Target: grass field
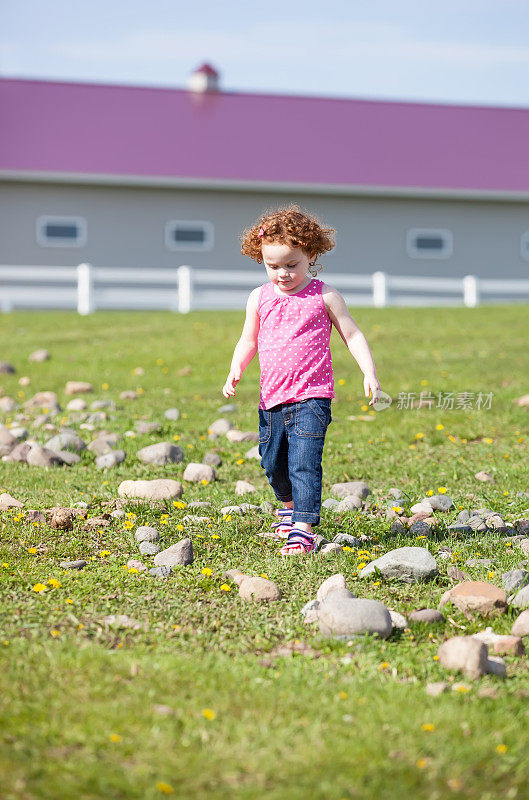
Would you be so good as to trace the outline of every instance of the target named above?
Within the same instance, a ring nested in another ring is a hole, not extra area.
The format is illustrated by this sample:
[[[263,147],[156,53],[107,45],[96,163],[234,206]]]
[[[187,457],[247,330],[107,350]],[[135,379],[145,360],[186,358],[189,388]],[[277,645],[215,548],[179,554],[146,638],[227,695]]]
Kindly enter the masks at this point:
[[[507,679],[488,676],[474,682],[444,670],[435,659],[440,642],[451,636],[476,632],[491,624],[497,633],[508,633],[518,612],[514,608],[492,622],[449,610],[445,624],[413,624],[384,641],[366,637],[346,642],[323,638],[299,613],[325,577],[342,571],[356,596],[378,599],[404,614],[422,606],[434,607],[452,583],[445,572],[454,562],[475,577],[501,586],[501,574],[523,560],[520,549],[492,533],[417,541],[389,534],[391,520],[364,514],[323,512],[319,531],[331,540],[338,531],[369,536],[363,558],[354,549],[330,556],[285,561],[278,555],[279,543],[255,535],[269,529],[272,518],[260,512],[223,520],[219,508],[240,501],[233,492],[237,479],[248,479],[259,491],[242,499],[257,503],[274,497],[258,461],[244,458],[252,443],[208,442],[208,428],[226,402],[221,393],[243,318],[239,312],[194,312],[185,317],[162,313],[101,313],[83,318],[67,313],[16,313],[3,316],[0,359],[14,363],[17,375],[0,375],[2,390],[22,403],[39,390],[55,390],[64,409],[66,380],[90,380],[96,389],[86,400],[113,399],[118,407],[100,427],[123,433],[141,417],[164,424],[161,432],[122,440],[128,460],[106,473],[95,469],[92,453],[83,453],[81,465],[51,470],[0,461],[0,489],[23,501],[26,509],[89,502],[88,515],[98,516],[103,502],[116,497],[120,482],[128,478],[181,477],[187,461],[201,461],[208,450],[217,449],[223,461],[217,480],[206,485],[185,482],[182,501],[208,500],[210,523],[181,526],[186,509],[130,506],[128,516],[103,529],[84,534],[81,520],[70,533],[28,523],[18,511],[0,512],[0,782],[0,796],[6,800],[159,798],[165,794],[185,798],[290,799],[414,798],[529,798],[528,665],[525,657],[506,657]],[[401,392],[493,393],[489,409],[459,409],[392,407],[376,414],[365,407],[362,373],[335,333],[332,342],[336,392],[324,455],[324,499],[335,481],[366,480],[379,507],[388,507],[390,487],[403,489],[412,504],[445,486],[456,508],[438,516],[446,528],[463,508],[492,507],[509,521],[521,517],[529,505],[528,456],[529,412],[512,401],[529,390],[526,305],[469,309],[358,309],[352,313],[370,342],[383,389],[396,399]],[[357,565],[403,544],[453,548],[450,559],[438,560],[440,576],[430,583],[413,585],[358,576]],[[133,530],[142,523],[159,529],[164,547],[188,535],[193,541],[195,561],[162,581],[123,569],[128,559],[139,556]],[[243,603],[233,585],[225,592],[225,569],[236,568],[277,581],[284,599],[271,605]],[[232,420],[242,430],[257,430],[258,370],[257,357],[239,383]],[[187,460],[171,467],[148,467],[135,459],[136,450],[155,441],[178,441]],[[125,614],[143,623],[140,630],[115,630],[100,622],[107,614]],[[439,679],[461,684],[436,698],[426,695],[425,684]],[[80,572],[61,570],[59,562],[68,558],[85,558],[89,565]],[[43,346],[51,351],[51,361],[30,364],[28,354]],[[489,568],[463,566],[469,557],[493,559]],[[124,389],[142,390],[136,402],[118,400]],[[181,412],[177,422],[166,421],[162,412],[175,405]],[[481,469],[493,474],[494,483],[480,483],[474,476]],[[72,425],[65,410],[54,423]],[[41,442],[53,434],[30,428]],[[31,377],[31,384],[21,389],[20,376]],[[276,651],[284,643],[301,652]],[[48,588],[39,594],[32,587],[40,582]],[[14,413],[1,420],[14,425]]]

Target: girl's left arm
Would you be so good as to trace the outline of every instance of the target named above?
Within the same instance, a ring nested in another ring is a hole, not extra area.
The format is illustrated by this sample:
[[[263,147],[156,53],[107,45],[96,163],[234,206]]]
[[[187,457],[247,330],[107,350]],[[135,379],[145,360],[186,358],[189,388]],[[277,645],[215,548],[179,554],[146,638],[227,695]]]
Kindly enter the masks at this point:
[[[344,298],[337,290],[324,284],[322,295],[327,312],[334,326],[343,340],[350,352],[357,362],[364,375],[364,390],[366,398],[372,395],[369,405],[373,405],[379,398],[381,389],[377,376],[373,357],[366,338],[348,311]]]

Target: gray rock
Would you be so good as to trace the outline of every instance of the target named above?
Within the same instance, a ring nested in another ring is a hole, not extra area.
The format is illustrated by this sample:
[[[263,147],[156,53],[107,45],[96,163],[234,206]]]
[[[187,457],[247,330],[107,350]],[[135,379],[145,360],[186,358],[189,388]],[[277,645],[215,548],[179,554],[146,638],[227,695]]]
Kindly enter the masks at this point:
[[[192,501],[187,504],[187,509],[194,508],[202,508],[211,507],[212,503],[209,501]]]
[[[525,585],[513,598],[509,598],[511,605],[516,608],[524,608],[529,607],[529,585]]]
[[[319,549],[320,555],[330,555],[335,553],[339,553],[343,552],[342,550],[342,546],[334,542],[330,542],[322,545]]]
[[[153,542],[149,541],[141,541],[139,544],[139,550],[142,555],[154,555],[159,554],[160,550],[159,545]]]
[[[337,573],[326,579],[318,588],[316,597],[317,601],[322,602],[331,592],[338,590],[347,590],[345,578],[343,574]]]
[[[0,374],[12,374],[16,373],[16,370],[13,365],[8,362],[2,361],[0,361]]]
[[[225,506],[220,509],[220,512],[222,515],[233,514],[243,515],[245,513],[242,507],[237,505],[228,505],[230,506]]]
[[[146,526],[139,526],[135,532],[135,538],[136,542],[158,542],[160,538],[158,531],[152,527]]]
[[[263,513],[273,513],[275,508],[273,503],[269,500],[265,500],[260,504],[260,508]]]
[[[171,421],[175,421],[179,419],[180,413],[178,409],[179,408],[168,408],[164,413],[164,417],[169,420]]]
[[[161,430],[161,424],[154,422],[149,422],[141,420],[135,421],[135,427],[138,434],[143,435],[153,433]]]
[[[432,578],[438,574],[437,562],[427,549],[419,547],[402,547],[391,551],[371,562],[361,570],[360,574],[362,578],[375,573],[376,566],[385,578],[396,578],[411,583]]]
[[[408,622],[405,616],[398,612],[392,609],[388,609],[391,618],[392,624],[395,629],[403,630],[408,627]]]
[[[46,349],[39,349],[29,354],[29,362],[43,362],[50,359],[50,352]]]
[[[260,510],[260,506],[258,505],[253,504],[245,502],[240,504],[240,508],[242,509],[244,513],[247,513],[251,511],[255,511]]]
[[[457,518],[457,522],[463,524],[467,522],[470,516],[468,510],[464,509],[458,513]]]
[[[487,531],[487,526],[484,519],[479,516],[474,515],[468,518],[467,524],[473,531],[478,532],[483,532]]]
[[[339,544],[343,546],[348,546],[354,548],[358,548],[362,545],[360,541],[357,537],[347,534],[339,533],[334,537],[333,542]]]
[[[31,445],[25,442],[21,442],[21,443],[17,445],[6,455],[3,458],[4,461],[16,462],[20,462],[22,463],[26,462],[28,453],[31,451]]]
[[[528,610],[522,611],[513,624],[511,630],[511,634],[515,636],[525,637],[529,635],[529,608]]]
[[[341,500],[332,510],[337,513],[345,511],[352,511],[361,509],[363,505],[363,501],[359,496],[355,495],[348,495]]]
[[[231,420],[225,418],[221,418],[216,420],[210,425],[208,429],[208,433],[210,437],[217,438],[218,436],[225,435],[227,431],[232,429],[233,427]]]
[[[232,403],[224,405],[219,409],[219,413],[232,413],[237,411],[237,405]]]
[[[392,523],[390,530],[390,534],[397,535],[405,533],[407,530],[406,525],[399,519],[395,519]]]
[[[248,459],[252,459],[261,460],[261,456],[259,452],[259,445],[257,445],[247,451],[246,454],[246,458]]]
[[[311,624],[317,622],[317,618],[318,610],[320,606],[320,602],[317,600],[311,600],[304,605],[300,612],[304,619],[304,624]]]
[[[162,442],[144,447],[137,452],[137,456],[142,462],[156,466],[161,466],[172,463],[179,463],[183,461],[184,455],[182,448],[167,442]]]
[[[87,409],[87,405],[86,401],[82,398],[74,398],[70,400],[66,406],[67,411],[79,412],[83,411]]]
[[[316,534],[316,550],[319,551],[326,545],[330,542],[324,537],[320,534]]]
[[[477,639],[471,636],[457,636],[449,639],[442,643],[438,650],[439,663],[449,670],[460,671],[464,672],[467,676],[473,679],[478,678],[487,673],[488,649],[486,645]]]
[[[344,498],[350,495],[354,495],[363,499],[370,494],[370,489],[366,482],[358,481],[350,481],[348,482],[333,484],[331,487],[331,491],[337,498]]]
[[[456,523],[448,526],[448,533],[454,535],[468,535],[473,533],[473,529],[468,525],[461,523]]]
[[[444,622],[445,619],[442,613],[436,609],[427,608],[423,608],[412,611],[409,615],[409,620],[413,622],[433,623]]]
[[[389,488],[388,495],[389,495],[393,497],[394,499],[399,501],[401,500],[405,502],[406,498],[402,491],[398,488]]]
[[[213,467],[207,465],[194,462],[189,462],[186,467],[183,476],[184,480],[192,482],[200,482],[203,480],[210,482],[216,479],[216,473]]]
[[[112,440],[102,436],[98,436],[89,444],[87,449],[97,455],[103,455],[107,453],[113,452],[114,443]]]
[[[440,494],[438,495],[434,495],[428,498],[428,501],[433,509],[436,510],[446,512],[452,509],[454,505],[452,499],[446,494]]]
[[[63,466],[64,463],[61,457],[54,452],[38,445],[34,445],[26,456],[26,461],[30,466],[53,467]]]
[[[156,566],[190,565],[193,561],[193,546],[190,538],[186,538],[158,553],[155,557],[154,562]]]
[[[82,460],[78,453],[73,452],[64,450],[59,450],[55,453],[62,459],[63,464],[70,466],[74,464],[80,463]]]
[[[493,563],[491,559],[485,558],[470,558],[465,561],[465,566],[487,568],[492,566]]]
[[[393,627],[389,611],[383,604],[375,600],[354,598],[348,590],[338,589],[329,594],[321,604],[318,613],[318,620],[321,633],[326,636],[349,637],[358,634],[375,634],[382,638],[387,638],[391,633]]]
[[[173,500],[178,498],[183,494],[183,489],[180,482],[170,479],[156,479],[151,481],[141,480],[136,481],[132,480],[123,481],[118,488],[118,497],[140,498],[152,500],[163,500],[168,499]]]
[[[127,565],[126,565],[128,569],[135,569],[141,572],[145,571],[147,568],[140,560],[134,559],[129,559],[131,560],[127,561]]]
[[[275,582],[261,577],[253,576],[243,576],[239,581],[239,576],[235,576],[234,581],[239,584],[239,595],[243,600],[256,602],[261,601],[276,601],[281,599],[281,591]]]
[[[86,448],[86,442],[74,433],[72,432],[63,432],[50,439],[46,443],[46,447],[54,452],[66,450],[67,451],[80,452]]]
[[[114,467],[125,460],[126,454],[124,450],[111,450],[111,451],[96,457],[95,464],[98,469],[109,469]]]
[[[417,520],[410,526],[409,531],[410,535],[415,536],[424,536],[429,537],[433,534],[432,529],[428,523],[423,520]]]
[[[499,677],[506,677],[506,665],[504,661],[501,657],[492,655],[488,657],[487,664],[487,673],[495,675]]]
[[[334,498],[328,498],[322,502],[322,507],[328,509],[332,509],[339,505],[339,501]]]
[[[202,463],[213,467],[222,466],[222,460],[219,454],[213,451],[205,453]]]
[[[235,494],[239,496],[257,491],[256,487],[248,481],[242,480],[237,480],[235,487]]]
[[[170,566],[165,565],[155,566],[155,567],[148,570],[149,575],[153,577],[166,578],[171,574],[172,570]]]
[[[66,569],[73,569],[80,570],[84,568],[87,564],[86,560],[79,559],[81,560],[74,560],[70,561],[66,560],[61,562],[60,563],[61,568]]]
[[[11,427],[10,431],[13,437],[19,442],[21,442],[27,439],[29,435],[29,431],[24,427],[18,426],[20,427]]]

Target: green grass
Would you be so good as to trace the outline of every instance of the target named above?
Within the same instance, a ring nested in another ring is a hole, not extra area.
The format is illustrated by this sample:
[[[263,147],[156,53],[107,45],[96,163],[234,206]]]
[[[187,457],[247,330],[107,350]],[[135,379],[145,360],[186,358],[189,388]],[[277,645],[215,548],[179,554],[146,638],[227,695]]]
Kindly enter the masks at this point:
[[[434,658],[441,641],[453,635],[476,632],[491,624],[498,633],[508,633],[517,614],[513,609],[495,620],[467,619],[453,608],[442,625],[415,624],[383,641],[367,637],[347,642],[321,638],[315,626],[304,626],[299,611],[325,577],[342,571],[355,595],[378,599],[404,614],[421,606],[434,607],[451,583],[445,572],[455,562],[476,578],[501,585],[501,574],[523,560],[519,547],[492,533],[465,538],[448,537],[445,530],[461,508],[493,507],[509,521],[521,517],[529,501],[518,492],[529,492],[528,412],[511,401],[528,391],[527,306],[500,306],[471,309],[360,309],[353,313],[373,350],[382,387],[396,400],[400,392],[494,392],[489,410],[391,409],[371,415],[363,407],[362,374],[337,335],[332,340],[336,393],[324,454],[324,498],[335,481],[367,480],[375,503],[385,509],[390,487],[403,489],[411,504],[443,485],[456,503],[431,541],[389,535],[391,521],[375,515],[323,511],[320,532],[330,538],[339,532],[368,535],[366,561],[402,544],[426,545],[435,555],[442,544],[454,548],[452,559],[439,560],[440,576],[426,585],[357,578],[357,552],[285,562],[278,554],[278,544],[255,535],[270,528],[271,517],[258,513],[222,521],[219,507],[240,501],[233,493],[236,479],[248,479],[259,491],[243,499],[257,503],[274,497],[258,461],[244,459],[252,443],[209,442],[206,432],[226,399],[220,394],[243,321],[240,313],[100,313],[84,319],[68,313],[16,313],[2,317],[2,358],[16,365],[17,375],[0,375],[4,393],[23,401],[39,390],[55,390],[65,409],[64,385],[70,378],[92,381],[96,391],[86,399],[114,399],[119,409],[98,427],[121,432],[132,428],[139,417],[163,423],[160,433],[123,439],[128,461],[105,474],[96,470],[90,453],[73,468],[48,470],[0,462],[0,487],[34,509],[89,501],[89,516],[97,516],[125,478],[182,477],[185,464],[155,468],[136,462],[134,452],[149,443],[177,439],[188,461],[201,461],[206,451],[216,449],[223,459],[216,481],[205,486],[185,483],[183,500],[210,499],[209,522],[177,529],[187,509],[130,507],[131,531],[116,519],[110,527],[86,533],[81,519],[69,533],[27,523],[18,512],[0,512],[0,566],[0,797],[9,799],[58,798],[160,798],[164,782],[181,798],[338,798],[400,797],[411,791],[416,798],[526,796],[529,763],[526,708],[529,671],[526,658],[507,657],[507,680],[488,676],[475,682],[447,673]],[[193,540],[196,561],[162,581],[126,571],[122,565],[138,555],[132,534],[139,523],[155,525],[165,546],[188,534]],[[235,590],[221,591],[225,570],[234,567],[273,578],[283,590],[283,600],[270,605],[244,604]],[[256,430],[259,371],[256,357],[238,386],[233,421],[241,430]],[[143,623],[138,631],[108,629],[101,618],[121,612]],[[462,681],[470,691],[451,691],[433,699],[425,694],[427,681]],[[297,641],[307,645],[304,655],[276,656],[276,646]],[[88,566],[81,572],[66,572],[58,566],[64,558],[87,558]],[[28,354],[38,347],[49,348],[53,359],[40,365],[28,362]],[[492,558],[491,570],[463,566],[468,557]],[[61,585],[38,595],[31,587],[52,577]],[[118,400],[121,390],[143,388],[136,402]],[[170,423],[162,415],[171,405],[180,408],[180,420]],[[494,476],[494,483],[480,483],[473,475],[484,468]],[[30,376],[31,386],[20,389],[19,377]],[[71,425],[71,416],[65,411],[56,422]],[[483,696],[483,688],[495,689],[496,698]],[[33,429],[40,441],[53,434]],[[131,374],[140,365],[145,375]]]

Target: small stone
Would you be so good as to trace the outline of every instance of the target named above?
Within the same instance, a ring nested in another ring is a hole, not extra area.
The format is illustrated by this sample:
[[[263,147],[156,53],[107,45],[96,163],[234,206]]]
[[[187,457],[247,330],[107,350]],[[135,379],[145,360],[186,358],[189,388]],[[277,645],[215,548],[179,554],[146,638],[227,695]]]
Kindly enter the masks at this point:
[[[126,454],[124,450],[111,450],[111,451],[103,454],[96,457],[95,464],[98,469],[110,469],[125,461],[126,457]]]
[[[211,507],[211,502],[207,501],[192,501],[187,504],[187,509],[194,508],[204,508]]]
[[[422,521],[430,517],[431,512],[427,511],[418,511],[408,518],[408,526],[412,527],[414,523]]]
[[[304,618],[304,623],[308,625],[317,622],[318,614],[318,610],[320,606],[320,602],[317,600],[311,600],[304,605],[300,611],[300,612]]]
[[[139,526],[135,532],[135,538],[136,542],[148,541],[149,542],[156,542],[160,540],[160,535],[158,531],[152,527],[146,526]]]
[[[485,559],[474,558],[470,558],[465,561],[465,566],[487,568],[491,567],[493,563],[491,559],[483,558]]]
[[[0,398],[0,412],[8,414],[14,411],[19,408],[19,404],[13,398],[6,396]]]
[[[53,467],[63,466],[64,463],[61,457],[54,452],[38,445],[34,445],[27,454],[26,461],[30,466]]]
[[[524,608],[529,606],[529,586],[525,585],[510,601],[511,605],[516,608]]]
[[[0,511],[4,511],[10,508],[23,508],[24,504],[7,493],[2,493],[0,496]]]
[[[450,688],[450,684],[445,682],[440,681],[426,684],[426,693],[430,696],[435,697],[445,692]]]
[[[355,495],[346,495],[336,506],[332,507],[334,512],[339,513],[345,511],[352,511],[356,510],[361,509],[363,505],[363,501],[359,496]]]
[[[63,464],[70,466],[74,464],[80,463],[82,460],[80,456],[76,453],[70,451],[64,450],[57,450],[55,454],[62,459]]]
[[[320,586],[317,591],[316,597],[317,601],[321,602],[332,592],[338,589],[347,589],[344,574],[337,573],[326,579]]]
[[[529,608],[528,610],[522,611],[516,619],[512,626],[511,631],[511,635],[521,637],[529,636]]]
[[[176,421],[179,419],[180,413],[178,409],[179,408],[168,408],[164,413],[164,417],[169,420],[172,421]]]
[[[105,528],[110,527],[111,523],[109,514],[104,516],[96,517],[86,519],[84,527],[84,531],[96,530],[100,528]]]
[[[102,455],[113,452],[114,442],[110,440],[103,436],[98,436],[89,444],[87,449],[97,455]]]
[[[249,431],[245,432],[233,429],[227,431],[226,436],[227,440],[233,442],[258,442],[259,438],[258,432]]]
[[[127,629],[138,630],[142,628],[142,624],[126,615],[120,614],[116,615],[112,614],[103,617],[102,621],[111,628],[122,629]]]
[[[215,420],[208,428],[208,433],[215,438],[219,436],[224,435],[234,427],[230,419],[224,418]]]
[[[348,534],[340,533],[334,537],[333,542],[338,544],[342,546],[347,546],[353,548],[360,548],[361,544],[360,540],[356,537]]]
[[[449,599],[458,609],[464,613],[478,612],[484,616],[489,616],[498,613],[505,613],[507,606],[507,596],[504,590],[500,589],[493,585],[482,581],[467,581],[457,585],[448,591]]]
[[[519,543],[521,550],[524,555],[529,555],[529,538],[522,538]]]
[[[320,554],[328,556],[337,553],[342,553],[343,551],[341,545],[334,542],[323,544],[319,550]]]
[[[433,509],[429,502],[425,500],[420,502],[413,505],[410,510],[412,515],[421,512],[425,512],[429,517],[433,513]]]
[[[164,578],[168,577],[172,571],[171,567],[167,565],[154,566],[155,567],[148,570],[149,574],[153,577]]]
[[[421,521],[414,522],[409,529],[409,533],[414,536],[424,536],[429,537],[432,532],[430,525],[424,520],[419,520]]]
[[[217,467],[222,465],[222,460],[219,454],[213,451],[205,453],[202,463],[213,467]]]
[[[161,466],[172,463],[178,463],[182,462],[184,458],[184,451],[179,447],[167,442],[162,442],[147,446],[139,450],[136,455],[138,459],[145,463],[157,466]]]
[[[246,458],[248,459],[252,459],[261,460],[261,456],[259,452],[259,445],[256,445],[256,446],[246,451]]]
[[[93,392],[93,386],[91,383],[82,381],[67,381],[65,388],[65,395],[74,395]]]
[[[522,569],[514,569],[502,574],[502,583],[508,595],[520,589],[529,584],[529,571]]]
[[[2,361],[0,361],[0,374],[15,374],[16,370],[14,366],[8,362]]]
[[[473,679],[478,678],[487,673],[488,651],[486,645],[478,640],[471,636],[457,636],[447,640],[441,644],[437,654],[441,665],[450,670],[457,671],[461,671],[469,677]]]
[[[60,562],[60,567],[64,569],[70,569],[81,570],[87,565],[87,561],[80,559],[78,560],[70,560],[72,561],[67,560]]]
[[[484,686],[480,688],[477,692],[477,697],[482,698],[497,699],[499,695],[497,687]]]
[[[188,565],[192,563],[194,558],[192,540],[189,538],[185,538],[166,549],[158,553],[154,560],[155,566],[163,566]]]
[[[392,609],[388,609],[392,622],[393,628],[400,630],[403,630],[408,627],[408,622],[405,616],[398,612]]]
[[[43,362],[50,359],[51,356],[48,350],[44,349],[39,349],[29,354],[29,362]]]
[[[146,570],[147,569],[146,565],[144,565],[142,561],[135,559],[130,559],[127,563],[127,568],[130,569],[136,569],[139,571],[137,572],[142,572]]]
[[[405,524],[399,519],[395,519],[392,524],[390,528],[390,534],[395,535],[403,534],[407,529]]]
[[[437,562],[428,550],[418,547],[403,547],[392,550],[371,562],[362,569],[359,576],[362,578],[374,574],[377,567],[385,578],[396,578],[411,583],[430,579],[438,574]]]
[[[151,481],[141,480],[136,481],[132,480],[123,481],[118,488],[118,497],[139,498],[157,500],[172,500],[181,497],[183,490],[181,483],[171,479],[156,479]]]
[[[442,494],[429,497],[427,501],[434,510],[446,512],[452,509],[454,505],[452,499],[446,494]]]
[[[483,518],[477,515],[473,515],[469,517],[467,524],[471,529],[472,531],[479,532],[483,532],[487,531],[487,526]]]
[[[493,650],[495,654],[502,655],[508,655],[521,656],[525,654],[525,649],[521,637],[512,635],[510,636],[506,635],[504,636],[500,636],[497,641],[493,643]]]
[[[219,413],[232,413],[237,411],[237,405],[232,403],[224,405],[220,408],[219,409]]]
[[[471,534],[473,530],[469,525],[458,523],[447,526],[449,535],[456,535],[463,536]]]
[[[161,430],[161,425],[156,422],[152,422],[141,420],[135,421],[135,427],[138,434],[143,435],[150,434]]]
[[[74,398],[68,402],[65,410],[78,412],[79,411],[83,411],[87,409],[87,405],[86,401],[82,398]]]
[[[73,521],[76,517],[76,513],[75,509],[64,507],[54,507],[49,510],[49,524],[53,529],[69,531],[73,530]]]
[[[345,498],[346,496],[353,495],[363,499],[369,495],[371,491],[367,483],[360,481],[350,481],[348,482],[332,484],[331,491],[337,498]]]
[[[204,480],[208,482],[216,480],[216,473],[212,466],[193,462],[189,462],[186,467],[183,476],[183,480],[197,483]]]
[[[444,622],[445,620],[443,614],[436,609],[426,608],[422,608],[413,611],[408,615],[411,622],[433,623]]]
[[[26,522],[36,522],[40,524],[47,522],[46,518],[42,511],[35,509],[28,509],[25,515]]]
[[[488,674],[492,674],[499,677],[506,677],[506,665],[504,661],[501,657],[497,656],[489,656],[487,660],[486,667],[486,671]]]
[[[242,480],[237,480],[235,487],[235,494],[239,496],[257,491],[256,487],[250,483],[246,481]]]
[[[476,473],[474,477],[478,480],[482,482],[490,482],[490,483],[494,482],[494,479],[490,473],[486,471],[480,471]]]
[[[229,506],[225,506],[220,509],[220,514],[225,515],[236,514],[241,515],[245,513],[241,506],[235,505],[231,505]]]
[[[354,598],[348,590],[338,589],[329,594],[321,604],[317,614],[321,633],[326,636],[349,637],[356,634],[373,633],[382,638],[386,638],[391,634],[393,627],[389,611],[383,604],[375,600]]]
[[[518,534],[521,534],[525,536],[529,536],[529,519],[518,519],[514,521],[514,526]]]
[[[259,577],[250,576],[246,576],[239,585],[239,595],[243,600],[250,601],[275,601],[281,599],[281,592],[276,583],[270,580]]]
[[[462,510],[461,510],[457,516],[457,521],[462,524],[463,524],[467,522],[470,516],[468,510],[464,509]]]
[[[332,509],[339,505],[339,501],[334,498],[328,498],[322,502],[322,507],[328,509]]]
[[[137,400],[139,396],[135,390],[125,390],[120,393],[120,399],[125,400]]]
[[[160,551],[159,545],[154,542],[148,541],[141,541],[139,544],[139,550],[142,555],[151,555],[156,556]]]

